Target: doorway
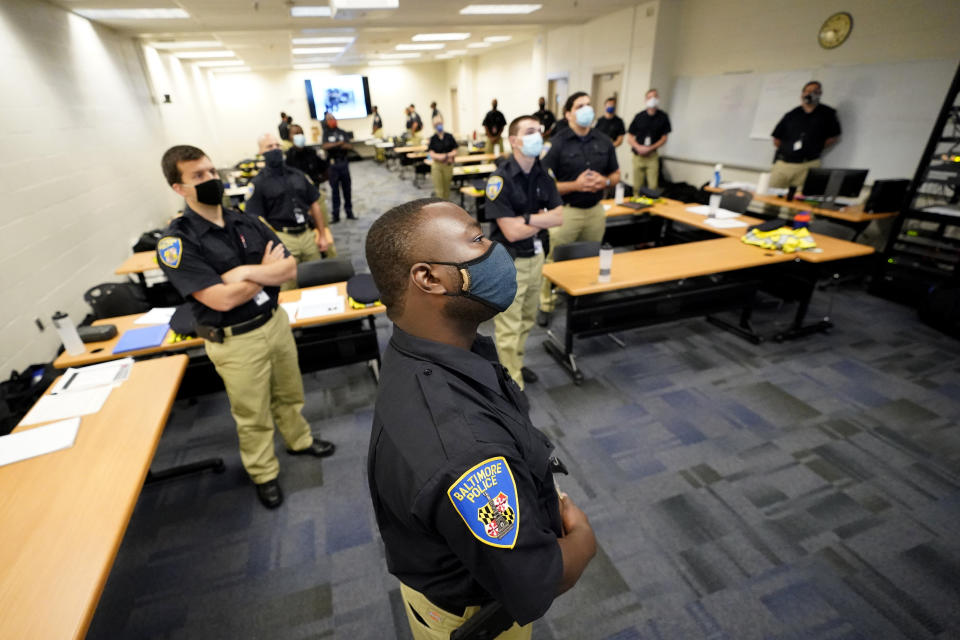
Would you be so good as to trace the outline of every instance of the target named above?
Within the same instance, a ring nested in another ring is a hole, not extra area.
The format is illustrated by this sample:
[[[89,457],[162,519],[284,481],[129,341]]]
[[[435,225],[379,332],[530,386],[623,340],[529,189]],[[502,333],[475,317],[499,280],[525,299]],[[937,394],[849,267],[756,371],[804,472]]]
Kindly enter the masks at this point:
[[[591,102],[595,110],[599,114],[602,110],[604,101],[610,97],[619,98],[619,94],[621,87],[621,75],[620,71],[611,71],[609,72],[593,74],[591,97]]]
[[[563,118],[563,106],[569,94],[569,84],[568,77],[565,76],[548,79],[548,92],[546,104],[546,108],[552,111],[558,119]]]
[[[460,135],[459,120],[460,118],[458,96],[458,88],[450,88],[450,115],[451,113],[450,131],[456,135]]]

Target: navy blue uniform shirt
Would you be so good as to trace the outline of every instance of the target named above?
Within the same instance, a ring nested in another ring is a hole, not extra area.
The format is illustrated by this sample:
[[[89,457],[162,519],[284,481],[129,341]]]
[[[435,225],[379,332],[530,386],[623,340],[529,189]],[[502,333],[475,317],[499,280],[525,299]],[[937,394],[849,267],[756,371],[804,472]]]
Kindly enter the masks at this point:
[[[525,174],[512,154],[487,180],[485,214],[488,220],[499,218],[521,216],[538,213],[543,209],[550,210],[563,204],[554,181],[543,169],[538,158],[534,163],[529,174]],[[534,237],[512,242],[508,241],[497,223],[493,223],[490,238],[503,244],[513,257],[532,257],[534,253]],[[537,234],[543,244],[544,253],[549,252],[549,233],[544,229]]]
[[[582,138],[575,133],[572,128],[566,127],[556,133],[551,139],[551,148],[542,161],[545,169],[551,170],[557,182],[573,182],[584,171],[591,169],[605,176],[615,172],[619,167],[614,147],[610,138],[593,128]],[[603,190],[596,192],[571,192],[561,196],[564,204],[580,208],[591,208],[603,198]]]
[[[277,168],[265,167],[252,180],[253,192],[246,202],[245,212],[254,217],[262,217],[275,229],[294,227],[312,223],[309,213],[310,206],[320,198],[319,191],[310,181],[304,172],[288,165],[283,165]]]
[[[840,125],[835,109],[820,103],[811,113],[807,114],[801,105],[784,115],[772,133],[772,137],[779,139],[781,143],[776,153],[776,158],[787,162],[798,163],[820,158],[826,139],[841,135]]]
[[[279,286],[264,287],[260,295],[228,311],[217,311],[197,301],[191,294],[222,282],[221,274],[241,265],[260,264],[268,242],[281,243],[275,233],[258,218],[230,209],[223,209],[224,228],[208,221],[186,206],[183,215],[174,219],[157,245],[158,264],[172,285],[190,304],[197,323],[222,328],[240,323],[271,310],[277,306]]]
[[[458,145],[454,137],[448,132],[447,132],[433,134],[429,141],[428,150],[438,153],[447,153],[458,148]]]
[[[639,144],[648,146],[655,143],[661,139],[665,134],[669,134],[672,130],[668,114],[661,110],[657,109],[652,116],[645,109],[636,114],[629,127],[628,131],[636,139]],[[639,155],[632,148],[631,149],[634,155]]]
[[[558,499],[549,466],[554,445],[530,423],[527,398],[499,364],[493,340],[478,335],[470,351],[413,336],[396,327],[384,356],[368,455],[368,478],[375,514],[385,547],[388,570],[407,585],[421,592],[437,606],[455,613],[463,607],[497,600],[522,625],[542,616],[555,598],[564,568],[558,538],[562,533]]]

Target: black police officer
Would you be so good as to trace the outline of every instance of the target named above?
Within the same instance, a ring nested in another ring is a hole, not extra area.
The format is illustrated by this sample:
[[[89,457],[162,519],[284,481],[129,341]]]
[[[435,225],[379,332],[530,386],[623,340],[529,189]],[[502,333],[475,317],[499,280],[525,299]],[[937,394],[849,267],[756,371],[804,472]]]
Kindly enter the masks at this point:
[[[455,204],[437,199],[422,199],[395,207],[373,222],[366,241],[366,259],[395,328],[384,357],[368,455],[368,477],[375,514],[384,544],[389,571],[398,577],[414,639],[446,637],[484,606],[497,602],[516,624],[500,638],[529,638],[531,622],[544,614],[556,597],[573,586],[596,551],[595,535],[584,513],[565,495],[559,496],[551,474],[554,446],[529,420],[527,399],[500,364],[491,339],[477,335],[477,325],[510,306],[517,287],[511,255],[499,244],[485,239],[478,223]]]
[[[296,264],[272,230],[257,218],[221,207],[223,186],[211,161],[201,149],[181,144],[166,151],[162,159],[162,169],[170,187],[185,200],[184,215],[174,219],[157,245],[158,264],[173,286],[189,301],[208,356],[224,383],[238,433],[242,463],[256,486],[259,498],[269,509],[280,505],[283,498],[277,479],[280,467],[274,452],[274,422],[291,453],[306,453],[320,457],[333,454],[334,444],[314,438],[302,413],[304,398],[296,347],[286,314],[278,305],[279,284],[295,276]]]
[[[330,162],[328,174],[332,195],[331,223],[339,223],[340,215],[340,191],[342,190],[346,215],[348,219],[355,219],[352,203],[351,184],[351,178],[349,170],[348,152],[353,148],[347,133],[338,127],[337,119],[329,112],[326,117],[322,148],[327,152]]]

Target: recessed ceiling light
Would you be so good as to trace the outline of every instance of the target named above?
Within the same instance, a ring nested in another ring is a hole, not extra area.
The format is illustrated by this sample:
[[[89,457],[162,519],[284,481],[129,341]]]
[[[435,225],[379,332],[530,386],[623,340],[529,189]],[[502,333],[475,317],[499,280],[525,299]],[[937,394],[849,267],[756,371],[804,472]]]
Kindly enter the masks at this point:
[[[397,9],[399,5],[399,0],[330,0],[330,7],[339,10],[369,10],[392,9]]]
[[[391,53],[387,54],[382,54],[378,57],[383,60],[406,59],[418,58],[423,55],[420,53]]]
[[[298,70],[321,69],[329,68],[331,64],[323,63],[311,63],[307,64],[294,64],[293,68]]]
[[[514,14],[528,14],[540,9],[542,4],[501,4],[499,5],[469,5],[460,10],[459,14],[468,15]]]
[[[292,44],[299,45],[326,44],[349,44],[354,42],[355,38],[350,36],[334,36],[330,37],[310,37],[292,38]]]
[[[176,52],[174,54],[177,58],[186,59],[199,59],[222,58],[230,58],[235,57],[235,53],[231,50],[223,50],[219,51],[198,51]]]
[[[215,68],[211,70],[216,73],[239,72],[248,72],[252,69],[248,66],[240,66],[242,67],[237,67]]]
[[[497,36],[489,36],[484,38],[484,42],[494,43],[505,42],[511,40],[513,36],[505,35],[499,35]]]
[[[492,45],[488,42],[474,42],[476,43],[471,43],[467,44],[467,48],[486,48],[491,46]]]
[[[292,6],[290,9],[290,13],[291,17],[331,17],[331,8],[328,6]]]
[[[212,60],[210,61],[204,61],[193,63],[198,67],[218,67],[241,66],[246,64],[240,60]]]
[[[128,19],[180,19],[189,18],[189,14],[182,9],[176,8],[110,9],[88,8],[78,8],[73,10],[77,15],[93,20]]]
[[[417,34],[412,37],[412,41],[417,42],[446,41],[451,41],[464,40],[470,37],[471,33],[426,33],[422,34]]]
[[[340,53],[344,51],[345,47],[296,47],[291,49],[294,55],[329,54],[336,53]]]
[[[224,46],[219,41],[213,40],[207,41],[190,41],[168,42],[148,42],[149,46],[158,49],[168,50],[175,49],[192,49],[210,47],[217,47]]]
[[[395,48],[400,51],[411,51],[434,50],[442,49],[447,45],[440,43],[424,43],[422,44],[398,44]]]

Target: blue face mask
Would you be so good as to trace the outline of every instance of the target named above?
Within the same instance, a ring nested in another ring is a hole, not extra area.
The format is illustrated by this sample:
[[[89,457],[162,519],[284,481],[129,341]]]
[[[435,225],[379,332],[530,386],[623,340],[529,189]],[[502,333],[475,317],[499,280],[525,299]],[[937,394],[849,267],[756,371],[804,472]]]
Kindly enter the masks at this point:
[[[575,114],[576,123],[582,127],[588,127],[592,124],[595,117],[595,113],[593,109],[589,104],[578,109]]]
[[[442,124],[438,123],[436,126],[436,132],[440,134],[442,134],[444,129]]]
[[[305,144],[305,134],[294,134],[293,138],[293,142],[295,146],[299,147],[303,147]]]
[[[513,302],[517,292],[516,269],[509,253],[500,243],[493,241],[489,249],[482,255],[470,261],[461,263],[447,262],[432,262],[432,264],[450,265],[458,268],[461,280],[460,291],[445,294],[451,296],[462,296],[479,302],[500,312],[506,311]]]
[[[526,135],[521,138],[522,142],[521,152],[524,156],[531,157],[538,157],[542,151],[543,147],[543,140],[540,132],[536,132]]]

